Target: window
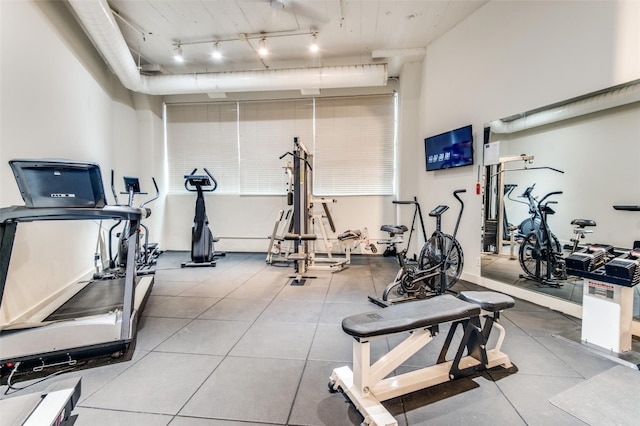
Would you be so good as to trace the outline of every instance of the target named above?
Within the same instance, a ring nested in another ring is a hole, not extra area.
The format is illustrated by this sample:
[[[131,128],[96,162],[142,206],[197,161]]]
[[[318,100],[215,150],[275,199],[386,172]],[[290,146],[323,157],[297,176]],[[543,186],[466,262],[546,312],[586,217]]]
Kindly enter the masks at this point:
[[[314,194],[319,196],[344,195],[384,195],[393,194],[394,188],[395,142],[395,96],[391,95],[376,96],[316,99],[316,115],[314,157]]]
[[[298,137],[313,154],[314,194],[320,196],[349,195],[393,195],[394,187],[396,96],[392,94],[354,97],[261,101],[228,103],[166,105],[166,133],[170,192],[182,192],[184,188],[184,176],[196,168],[207,167],[219,183],[217,193],[256,195],[284,194],[286,189],[285,159],[278,158],[293,149],[293,138]]]
[[[286,175],[283,167],[286,159],[278,158],[293,149],[293,138],[297,137],[308,144],[312,143],[312,133],[313,99],[294,101],[244,102],[240,104],[239,124],[240,134],[240,194],[283,194],[286,190]]]
[[[216,193],[239,193],[237,111],[237,105],[233,103],[222,103],[218,104],[190,105],[166,105],[166,133],[169,176],[169,192],[184,192],[184,175],[190,174],[193,169],[198,168],[199,172],[203,172],[202,168],[207,168],[218,182]]]

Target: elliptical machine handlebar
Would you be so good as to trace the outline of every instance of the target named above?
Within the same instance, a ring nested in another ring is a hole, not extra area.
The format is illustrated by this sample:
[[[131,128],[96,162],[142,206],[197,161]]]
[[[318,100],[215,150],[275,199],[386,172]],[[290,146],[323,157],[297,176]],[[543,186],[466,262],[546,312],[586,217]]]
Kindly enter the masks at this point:
[[[147,195],[148,193],[140,190],[140,185],[138,177],[132,177],[124,176],[123,179],[124,179],[126,191],[119,192],[122,195],[128,195],[128,206],[133,207],[133,200],[135,195]],[[152,198],[140,204],[139,208],[146,209],[147,213],[146,217],[150,217],[151,210],[144,207],[148,204],[159,198],[159,188],[154,177],[151,177],[155,190],[155,196]],[[116,205],[120,205],[117,191],[116,191],[114,182],[115,178],[114,170],[112,168],[111,173],[111,179],[110,184],[115,203]]]
[[[148,204],[154,201],[159,198],[159,188],[156,181],[154,177],[151,177],[155,190],[155,196],[152,198],[144,202],[140,205],[140,208],[143,208],[147,210],[147,216],[148,218],[151,214],[151,209],[144,207]]]
[[[197,169],[196,167],[190,174],[184,176],[185,181],[184,185],[186,190],[190,192],[198,192],[198,190],[205,192],[214,192],[217,188],[218,185],[216,180],[208,170],[207,168],[203,168],[206,174],[207,175],[196,175]],[[208,187],[210,188],[203,188]]]
[[[547,194],[538,202],[538,205],[541,206],[543,205],[545,200],[551,196],[563,194],[563,191],[555,191]],[[551,201],[547,202],[550,203],[554,203]]]
[[[114,199],[116,205],[120,205],[115,188],[114,179],[114,171],[115,170],[111,169],[111,188]]]

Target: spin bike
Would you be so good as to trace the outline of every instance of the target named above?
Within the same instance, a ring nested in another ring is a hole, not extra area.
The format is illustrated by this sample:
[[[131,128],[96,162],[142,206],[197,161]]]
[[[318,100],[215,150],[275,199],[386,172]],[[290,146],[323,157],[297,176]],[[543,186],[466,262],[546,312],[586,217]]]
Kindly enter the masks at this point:
[[[220,240],[214,237],[209,227],[209,223],[206,211],[204,192],[214,192],[217,188],[217,182],[210,172],[206,168],[202,168],[207,175],[197,174],[197,167],[189,175],[185,175],[185,189],[190,192],[197,192],[194,222],[192,229],[191,252],[191,262],[182,262],[181,267],[209,266],[216,266],[215,257],[225,256],[226,253],[216,252],[214,248],[214,243]]]
[[[444,294],[459,280],[463,267],[464,260],[462,248],[456,238],[464,207],[464,203],[458,194],[467,192],[463,189],[453,191],[453,195],[461,205],[454,230],[452,235],[444,233],[441,227],[441,216],[450,208],[445,205],[439,205],[430,212],[428,216],[436,218],[436,229],[423,246],[416,261],[406,260],[406,249],[398,253],[398,260],[401,266],[393,282],[388,285],[383,292],[382,299],[369,296],[369,301],[384,307],[392,304],[415,299],[422,299],[432,296]]]
[[[383,256],[397,256],[399,252],[406,256],[406,250],[398,252],[397,248],[397,244],[402,243],[403,239],[402,235],[409,229],[404,225],[382,225],[380,229],[383,231],[388,232],[390,238],[387,240],[378,241],[378,244],[384,244],[388,247],[384,250]],[[414,211],[406,247],[410,247],[411,239],[413,234],[416,229],[416,221],[419,220],[424,240],[426,241],[427,237],[420,205],[415,196],[414,199],[410,201],[399,201],[401,200],[392,201],[393,204],[400,205],[414,205]]]
[[[556,212],[548,205],[557,203],[557,201],[547,200],[551,197],[562,194],[562,191],[556,191],[547,194],[537,203],[536,207],[540,223],[538,229],[534,228],[524,239],[520,247],[519,254],[519,262],[525,274],[519,277],[532,280],[542,284],[554,287],[558,287],[562,285],[560,281],[566,280],[567,276],[566,263],[563,256],[562,247],[558,239],[551,230],[548,223],[547,216]]]

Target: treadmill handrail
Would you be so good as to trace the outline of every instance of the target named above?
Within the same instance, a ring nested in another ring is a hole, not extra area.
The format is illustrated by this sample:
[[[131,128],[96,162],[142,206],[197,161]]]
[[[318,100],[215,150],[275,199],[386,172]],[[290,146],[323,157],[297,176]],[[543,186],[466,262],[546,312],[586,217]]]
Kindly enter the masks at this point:
[[[82,220],[103,219],[126,220],[140,220],[149,216],[149,210],[144,208],[131,207],[127,206],[112,206],[108,205],[101,208],[30,208],[23,206],[12,206],[4,208],[0,208],[0,223],[15,222],[27,222],[53,220]]]

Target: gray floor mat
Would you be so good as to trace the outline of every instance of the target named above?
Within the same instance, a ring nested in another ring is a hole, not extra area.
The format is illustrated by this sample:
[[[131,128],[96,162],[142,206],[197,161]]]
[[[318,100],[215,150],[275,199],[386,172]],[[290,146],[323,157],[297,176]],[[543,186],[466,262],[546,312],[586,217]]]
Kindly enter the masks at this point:
[[[636,425],[640,416],[640,394],[638,390],[640,386],[640,371],[624,366],[616,366],[591,378],[553,397],[549,401],[557,407],[590,425],[598,426],[609,425]]]

